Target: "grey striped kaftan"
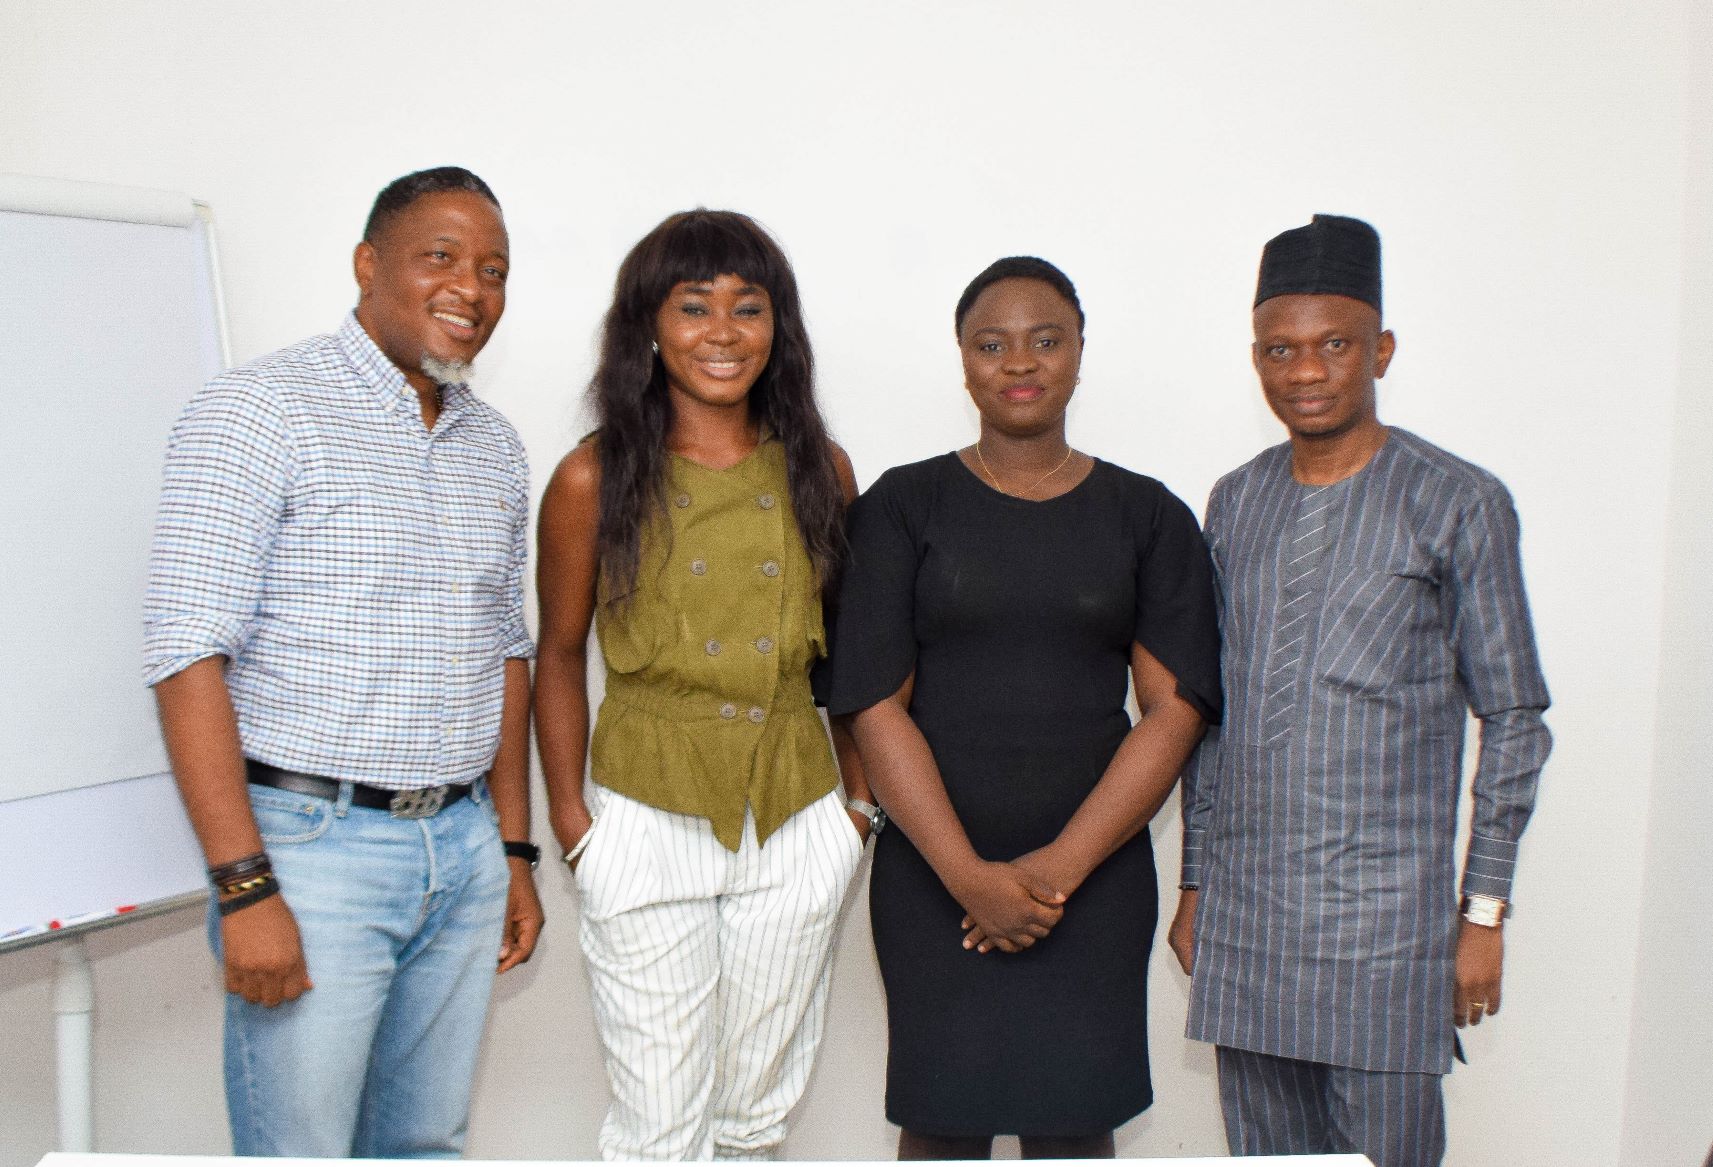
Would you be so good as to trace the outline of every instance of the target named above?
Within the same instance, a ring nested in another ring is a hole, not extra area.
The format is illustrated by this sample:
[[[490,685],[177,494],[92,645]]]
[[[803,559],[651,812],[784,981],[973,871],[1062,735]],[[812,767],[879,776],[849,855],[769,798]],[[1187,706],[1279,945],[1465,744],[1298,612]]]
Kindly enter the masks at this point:
[[[1403,430],[1394,429],[1370,463],[1335,492],[1318,492],[1293,480],[1288,443],[1269,449],[1214,486],[1204,528],[1217,572],[1223,641],[1224,724],[1211,730],[1184,773],[1184,887],[1200,887],[1188,1037],[1251,1051],[1372,1070],[1445,1073],[1452,1056],[1453,954],[1458,921],[1454,850],[1466,711],[1480,719],[1481,739],[1463,891],[1510,897],[1512,867],[1551,740],[1540,714],[1548,706],[1521,576],[1516,516],[1507,490],[1495,477]],[[1312,575],[1301,581],[1293,568],[1312,526],[1298,514],[1330,500]],[[1306,608],[1300,639],[1285,624]]]

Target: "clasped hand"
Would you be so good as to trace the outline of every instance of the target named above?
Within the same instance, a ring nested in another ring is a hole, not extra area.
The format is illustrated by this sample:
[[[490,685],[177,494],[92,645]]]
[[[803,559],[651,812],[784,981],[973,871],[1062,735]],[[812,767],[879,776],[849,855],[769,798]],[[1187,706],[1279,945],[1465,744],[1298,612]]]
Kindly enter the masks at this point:
[[[1029,855],[1010,862],[980,861],[952,892],[966,912],[961,924],[965,931],[963,947],[985,953],[995,949],[1012,954],[1028,948],[1047,936],[1062,917],[1067,894],[1028,865]]]

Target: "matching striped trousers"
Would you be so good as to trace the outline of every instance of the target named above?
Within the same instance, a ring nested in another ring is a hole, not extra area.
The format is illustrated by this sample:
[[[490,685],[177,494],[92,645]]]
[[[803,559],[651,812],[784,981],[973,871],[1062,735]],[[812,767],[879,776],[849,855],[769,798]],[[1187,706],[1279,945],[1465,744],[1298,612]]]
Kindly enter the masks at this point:
[[[613,1100],[598,1137],[606,1160],[769,1159],[785,1136],[787,1116],[805,1088],[824,1025],[834,942],[841,905],[863,848],[837,789],[798,813],[758,847],[753,817],[746,820],[743,844],[735,854],[718,843],[705,819],[662,811],[597,786],[592,799],[598,820],[574,876],[582,899],[581,936]]]
[[[1216,1046],[1220,1096],[1230,1151],[1235,1155],[1362,1153],[1378,1167],[1438,1167],[1446,1148],[1441,1074],[1370,1071]]]

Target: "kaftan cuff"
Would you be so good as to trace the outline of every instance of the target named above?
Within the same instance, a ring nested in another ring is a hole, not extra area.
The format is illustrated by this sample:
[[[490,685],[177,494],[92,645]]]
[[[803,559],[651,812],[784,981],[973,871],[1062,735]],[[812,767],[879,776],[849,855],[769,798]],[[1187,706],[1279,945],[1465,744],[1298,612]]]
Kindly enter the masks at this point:
[[[1519,843],[1473,834],[1468,849],[1462,885],[1462,894],[1491,896],[1509,902],[1511,898],[1513,878]]]
[[[1179,884],[1180,888],[1187,890],[1200,889],[1202,878],[1202,870],[1205,841],[1205,828],[1186,828],[1183,835],[1181,876]]]

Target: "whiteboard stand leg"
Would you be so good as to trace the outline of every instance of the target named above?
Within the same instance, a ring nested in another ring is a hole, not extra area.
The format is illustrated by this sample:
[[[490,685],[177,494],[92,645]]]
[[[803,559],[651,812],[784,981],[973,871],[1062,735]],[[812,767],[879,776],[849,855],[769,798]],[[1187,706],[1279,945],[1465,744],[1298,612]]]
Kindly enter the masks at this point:
[[[83,937],[75,937],[60,944],[53,998],[56,1023],[59,1149],[68,1152],[93,1152],[92,1037],[93,975]]]

